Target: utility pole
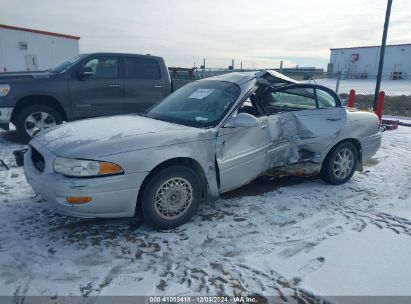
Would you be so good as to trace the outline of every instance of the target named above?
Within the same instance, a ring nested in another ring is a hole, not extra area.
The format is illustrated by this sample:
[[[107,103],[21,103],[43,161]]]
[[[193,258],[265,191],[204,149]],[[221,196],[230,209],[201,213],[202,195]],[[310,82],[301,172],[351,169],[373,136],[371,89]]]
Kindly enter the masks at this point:
[[[392,0],[388,0],[385,18],[384,27],[381,46],[380,53],[380,57],[379,61],[378,72],[376,82],[376,86],[375,90],[373,108],[374,112],[376,111],[378,102],[378,97],[380,90],[381,81],[384,62],[385,49],[386,45],[387,35],[392,4]]]

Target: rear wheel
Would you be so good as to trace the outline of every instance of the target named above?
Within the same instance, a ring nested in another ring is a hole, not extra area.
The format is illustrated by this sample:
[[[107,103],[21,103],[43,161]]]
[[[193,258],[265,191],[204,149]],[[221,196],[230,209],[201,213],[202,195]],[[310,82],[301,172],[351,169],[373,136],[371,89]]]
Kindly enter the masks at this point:
[[[346,182],[351,178],[354,173],[357,166],[358,158],[358,153],[356,147],[352,143],[348,142],[344,142],[337,145],[327,156],[323,163],[321,171],[321,178],[328,183],[336,185],[342,184]]]
[[[60,114],[53,108],[48,106],[42,105],[33,105],[23,109],[17,116],[16,121],[16,126],[17,132],[21,140],[28,142],[32,138],[39,132],[43,130],[57,125],[62,123],[62,118]]]
[[[183,224],[189,220],[197,210],[199,202],[201,199],[201,181],[197,173],[190,168],[183,166],[171,166],[160,171],[152,177],[145,187],[142,199],[142,211],[145,222],[154,228],[159,229],[167,229],[174,228]]]

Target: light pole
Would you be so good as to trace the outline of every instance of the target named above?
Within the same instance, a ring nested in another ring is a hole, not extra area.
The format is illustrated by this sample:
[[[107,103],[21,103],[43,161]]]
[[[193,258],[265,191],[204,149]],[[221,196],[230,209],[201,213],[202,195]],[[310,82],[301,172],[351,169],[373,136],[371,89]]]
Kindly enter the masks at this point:
[[[384,62],[385,49],[386,45],[387,35],[392,4],[392,0],[388,0],[387,5],[384,27],[380,52],[380,57],[379,61],[378,72],[376,82],[376,86],[375,90],[373,108],[374,112],[376,111],[378,102],[378,95],[380,91],[380,89],[382,74]]]

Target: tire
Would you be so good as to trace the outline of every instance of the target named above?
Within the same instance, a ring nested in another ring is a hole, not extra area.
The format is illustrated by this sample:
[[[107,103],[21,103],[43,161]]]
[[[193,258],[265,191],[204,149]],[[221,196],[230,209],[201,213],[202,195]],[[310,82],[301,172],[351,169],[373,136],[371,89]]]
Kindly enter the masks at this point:
[[[326,182],[333,185],[338,185],[342,184],[346,182],[351,178],[355,171],[357,166],[358,160],[358,152],[356,147],[352,143],[348,142],[342,142],[332,149],[324,160],[320,174],[322,179]]]
[[[26,143],[32,139],[38,132],[45,129],[62,123],[62,118],[60,114],[53,108],[48,106],[42,105],[33,105],[27,107],[20,111],[16,117],[15,124],[19,138]]]
[[[171,166],[158,172],[150,179],[145,188],[143,193],[141,207],[144,220],[146,223],[156,229],[169,229],[177,227],[187,222],[193,215],[196,211],[201,200],[202,189],[201,180],[197,173],[189,167],[181,166]]]

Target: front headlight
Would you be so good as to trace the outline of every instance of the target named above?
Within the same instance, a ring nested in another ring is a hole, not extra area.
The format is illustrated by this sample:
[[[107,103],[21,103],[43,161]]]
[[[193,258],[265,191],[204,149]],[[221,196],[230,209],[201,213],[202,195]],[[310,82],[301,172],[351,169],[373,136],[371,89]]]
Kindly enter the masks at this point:
[[[0,96],[6,96],[9,92],[11,88],[9,84],[0,84]]]
[[[61,157],[57,157],[53,163],[53,168],[55,172],[71,177],[92,177],[108,175],[119,174],[123,173],[123,169],[118,165],[113,163],[97,161],[76,159],[72,159]]]

